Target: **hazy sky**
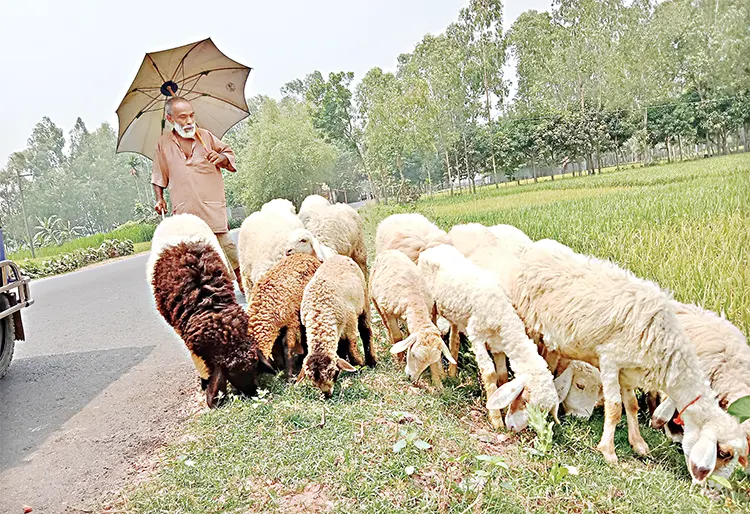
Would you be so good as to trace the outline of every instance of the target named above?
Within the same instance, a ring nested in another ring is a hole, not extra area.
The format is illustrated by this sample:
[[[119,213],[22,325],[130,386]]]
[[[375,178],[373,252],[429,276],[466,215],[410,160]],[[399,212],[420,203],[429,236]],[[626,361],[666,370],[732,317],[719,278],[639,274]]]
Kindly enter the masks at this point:
[[[468,4],[468,0],[280,0],[274,2],[253,0],[186,0],[166,1],[140,0],[0,0],[0,133],[0,167],[11,152],[23,149],[35,123],[47,115],[67,133],[80,115],[91,130],[105,120],[116,126],[115,110],[132,80],[146,52],[162,50],[211,37],[219,49],[235,60],[254,68],[247,83],[246,96],[261,94],[278,97],[281,85],[317,69],[326,74],[331,71],[353,71],[357,81],[374,65],[394,71],[397,55],[410,51],[425,33],[440,33],[457,18],[460,9]],[[506,0],[504,22],[507,28],[520,13],[528,9],[549,9],[550,0]]]

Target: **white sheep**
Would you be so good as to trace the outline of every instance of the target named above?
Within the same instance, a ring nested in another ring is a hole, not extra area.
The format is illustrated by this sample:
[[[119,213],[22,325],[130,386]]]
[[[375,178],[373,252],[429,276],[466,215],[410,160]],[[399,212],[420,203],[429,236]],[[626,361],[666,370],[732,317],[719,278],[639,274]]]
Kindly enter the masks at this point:
[[[415,264],[421,252],[429,248],[443,244],[450,244],[448,235],[425,217],[419,213],[393,214],[379,223],[376,233],[376,255],[388,250],[399,250],[409,257]]]
[[[367,260],[367,250],[365,246],[362,224],[360,217],[356,210],[345,204],[338,203],[327,207],[320,206],[312,210],[312,215],[306,224],[306,228],[317,238],[320,243],[326,246],[339,255],[349,257],[360,266],[366,279],[368,275]]]
[[[312,216],[319,210],[331,206],[330,202],[325,198],[319,195],[310,195],[305,198],[300,206],[299,213],[299,217],[302,222],[306,226]]]
[[[605,404],[605,427],[598,448],[609,462],[618,461],[614,449],[614,430],[621,417],[623,402],[626,408],[629,441],[637,453],[646,454],[649,448],[640,435],[637,419],[637,402],[634,391],[638,386],[650,390],[663,390],[675,401],[685,422],[684,449],[690,473],[694,480],[702,484],[711,473],[724,474],[731,472],[730,464],[747,460],[748,443],[735,420],[721,409],[712,391],[706,384],[695,350],[682,329],[673,310],[670,296],[653,283],[639,278],[609,262],[576,254],[560,243],[544,240],[528,246],[521,251],[522,265],[515,267],[510,289],[511,300],[529,329],[541,333],[546,346],[568,357],[582,360],[600,368]],[[724,466],[717,466],[717,448],[720,453],[732,456]]]
[[[443,371],[441,351],[451,364],[456,364],[432,318],[432,313],[434,302],[416,265],[402,252],[395,250],[387,250],[378,255],[373,266],[370,281],[370,293],[374,305],[382,320],[387,332],[392,346],[390,350],[393,355],[407,351],[406,372],[411,381],[416,381],[429,365],[433,384],[437,387],[441,387]],[[398,321],[404,319],[410,335],[404,340]]]
[[[310,231],[306,230],[299,219],[285,210],[277,209],[254,212],[244,220],[240,228],[238,244],[239,248],[240,272],[246,294],[250,294],[253,285],[269,270],[286,255],[293,253],[310,253],[323,260],[327,253]]]
[[[294,205],[290,200],[284,199],[279,198],[271,200],[263,205],[260,210],[263,212],[271,212],[275,211],[288,212],[295,216],[296,212]]]
[[[506,248],[512,251],[516,254],[524,247],[529,245],[533,242],[531,238],[515,226],[504,224],[500,224],[489,227],[488,230],[503,243]]]
[[[418,266],[436,303],[438,313],[447,319],[469,338],[481,375],[482,382],[488,397],[487,404],[491,421],[496,428],[502,427],[502,416],[500,409],[510,406],[505,421],[512,430],[522,430],[527,425],[527,416],[524,408],[527,401],[556,417],[558,400],[552,377],[543,358],[538,354],[536,346],[526,335],[524,325],[515,312],[496,276],[474,265],[450,245],[441,245],[422,252],[419,258]],[[506,354],[515,374],[515,379],[497,388],[498,378],[495,363],[488,353],[488,349],[495,355],[502,355],[503,366]]]
[[[338,255],[334,255],[322,264],[305,288],[303,293],[300,311],[302,322],[306,329],[308,353],[303,362],[303,366],[297,381],[300,382],[307,375],[326,397],[332,396],[334,384],[340,370],[357,371],[345,358],[357,365],[365,364],[372,367],[376,366],[375,349],[371,337],[369,301],[366,295],[366,282],[361,270],[350,258]],[[357,333],[362,338],[365,355],[364,363],[357,347]],[[342,354],[337,353],[341,348]],[[346,342],[345,346],[339,343]]]
[[[594,409],[603,399],[602,385],[599,370],[590,364],[583,361],[560,358],[555,370],[556,377],[554,381],[562,407],[566,415],[589,419]]]

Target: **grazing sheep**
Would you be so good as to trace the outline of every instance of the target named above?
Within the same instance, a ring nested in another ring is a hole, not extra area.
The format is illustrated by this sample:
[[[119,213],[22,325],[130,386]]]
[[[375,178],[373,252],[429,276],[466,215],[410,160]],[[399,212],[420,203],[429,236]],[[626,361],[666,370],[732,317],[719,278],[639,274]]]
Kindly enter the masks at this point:
[[[321,246],[312,233],[304,228],[301,221],[295,216],[284,210],[271,209],[264,211],[255,212],[243,221],[239,234],[239,250],[240,268],[244,289],[249,295],[252,290],[252,286],[275,264],[280,261],[283,257],[292,253],[310,253],[322,260],[330,252]]]
[[[719,405],[725,409],[739,398],[750,395],[750,348],[743,333],[729,321],[715,313],[695,305],[674,302],[675,313],[686,334],[695,347],[701,367],[708,378],[712,389],[718,396]],[[677,442],[681,441],[683,434],[682,427],[670,422],[677,413],[673,402],[667,398],[652,415],[652,426],[658,428],[664,427],[671,439]],[[750,420],[741,423],[741,427],[750,441]]]
[[[590,364],[579,360],[560,359],[556,368],[554,381],[562,407],[566,415],[589,419],[594,409],[603,399],[602,385],[599,370]]]
[[[286,199],[282,199],[274,199],[267,202],[260,208],[261,212],[289,212],[293,215],[295,215],[296,211],[293,203]]]
[[[504,244],[505,248],[510,250],[517,255],[520,250],[533,242],[529,236],[515,226],[503,224],[499,224],[488,228],[489,231]]]
[[[305,198],[300,206],[299,213],[299,218],[306,227],[311,218],[318,210],[328,208],[331,204],[327,199],[319,195],[310,195]]]
[[[300,307],[304,289],[320,265],[320,261],[314,256],[302,252],[285,258],[275,265],[255,284],[247,310],[249,331],[257,343],[259,351],[267,358],[271,360],[275,342],[281,336],[285,336],[284,353],[286,377],[293,377],[294,357],[304,353],[301,343]]]
[[[236,300],[228,266],[216,237],[204,220],[189,214],[180,214],[168,218],[161,222],[155,231],[147,267],[147,276],[158,311],[182,339],[190,352],[202,379],[207,380],[206,401],[210,408],[215,408],[218,392],[225,392],[227,380],[244,394],[253,395],[256,389],[255,378],[258,358],[256,343],[248,333],[247,317]]]
[[[434,302],[416,265],[402,252],[395,250],[387,250],[378,255],[373,266],[370,281],[370,293],[375,307],[383,321],[391,343],[391,353],[407,352],[406,373],[412,381],[416,381],[429,365],[433,384],[441,388],[443,371],[441,351],[451,363],[455,362],[443,340],[440,332],[431,318]],[[409,334],[404,340],[398,323],[398,319],[405,319]]]
[[[312,232],[321,244],[325,245],[339,255],[349,257],[360,266],[365,278],[368,278],[367,257],[367,251],[365,245],[361,220],[356,210],[345,204],[336,204],[325,207],[320,207],[313,210],[313,214],[306,224],[306,228]]]
[[[332,396],[334,384],[340,370],[355,371],[354,367],[345,358],[357,365],[365,364],[357,347],[357,333],[362,338],[366,364],[372,367],[376,365],[375,351],[371,338],[369,302],[366,293],[366,283],[362,271],[350,258],[338,255],[334,255],[323,263],[305,288],[301,305],[301,317],[306,330],[308,353],[303,362],[302,370],[298,378],[298,383],[307,375],[326,397]]]
[[[726,474],[738,460],[744,465],[747,461],[748,443],[737,422],[720,408],[714,394],[707,385],[694,348],[682,329],[673,309],[671,298],[654,283],[641,279],[609,262],[576,254],[556,241],[542,240],[521,250],[522,265],[514,268],[510,291],[511,298],[527,327],[542,334],[546,346],[570,358],[586,361],[600,369],[605,405],[605,427],[598,448],[609,462],[618,461],[614,449],[614,431],[625,403],[629,440],[636,452],[646,455],[648,447],[640,434],[637,419],[637,402],[634,391],[638,386],[648,390],[664,390],[675,402],[685,423],[684,449],[690,473],[696,482],[704,482],[711,473]],[[717,454],[731,457],[717,463]]]
[[[376,235],[376,255],[388,250],[399,250],[409,257],[413,262],[417,263],[420,253],[429,248],[443,244],[451,244],[448,235],[422,215],[417,213],[408,213],[404,214],[395,214],[386,218],[378,225]]]
[[[524,405],[528,402],[556,415],[559,401],[551,374],[544,359],[538,354],[536,346],[526,335],[524,325],[518,317],[497,278],[492,274],[474,265],[450,245],[441,245],[425,251],[420,255],[418,266],[436,303],[438,312],[468,336],[480,370],[482,382],[488,397],[487,406],[491,421],[496,428],[503,426],[500,409],[510,407],[505,419],[507,425],[515,431],[522,430],[528,424]],[[515,374],[515,379],[497,388],[498,376],[495,363],[488,353],[488,349],[495,355],[502,355],[503,366],[506,354]]]

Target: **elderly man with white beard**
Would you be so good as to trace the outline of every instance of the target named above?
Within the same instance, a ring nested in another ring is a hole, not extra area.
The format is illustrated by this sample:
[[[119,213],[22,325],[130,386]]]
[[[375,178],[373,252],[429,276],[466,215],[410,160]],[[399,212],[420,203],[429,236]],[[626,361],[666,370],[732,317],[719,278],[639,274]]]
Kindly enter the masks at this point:
[[[232,149],[209,131],[196,126],[193,107],[185,98],[173,97],[166,101],[165,111],[167,120],[173,125],[174,129],[162,135],[158,141],[153,164],[152,183],[156,200],[155,210],[161,214],[166,213],[167,207],[164,197],[164,188],[169,190],[174,214],[188,213],[196,215],[205,221],[217,236],[242,291],[237,250],[229,235],[225,191],[221,168],[235,173],[235,157]]]

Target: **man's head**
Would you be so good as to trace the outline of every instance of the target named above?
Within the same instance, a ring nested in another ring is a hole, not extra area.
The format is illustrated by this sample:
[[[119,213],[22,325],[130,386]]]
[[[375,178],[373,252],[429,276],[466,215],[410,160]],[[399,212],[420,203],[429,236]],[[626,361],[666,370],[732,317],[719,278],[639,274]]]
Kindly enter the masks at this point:
[[[165,108],[166,119],[174,126],[176,132],[182,137],[188,139],[194,139],[196,130],[195,119],[195,114],[192,105],[186,99],[179,97],[171,97],[166,101]]]

